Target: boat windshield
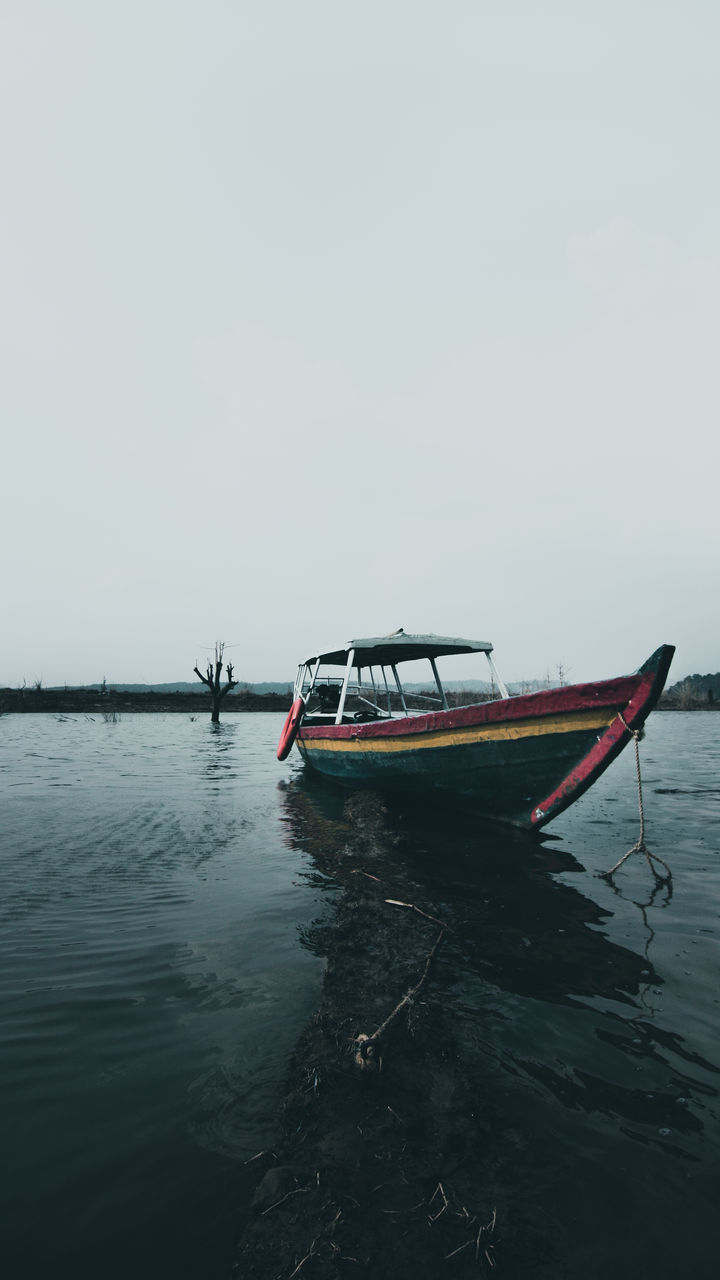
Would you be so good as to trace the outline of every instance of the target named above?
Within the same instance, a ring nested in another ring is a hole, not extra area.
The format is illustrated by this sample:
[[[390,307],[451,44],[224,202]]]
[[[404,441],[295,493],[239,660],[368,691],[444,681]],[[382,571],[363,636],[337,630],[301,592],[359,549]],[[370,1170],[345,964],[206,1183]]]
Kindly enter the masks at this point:
[[[362,666],[357,663],[355,653],[350,649],[346,658],[337,651],[312,659],[300,666],[295,688],[295,697],[302,696],[306,706],[305,718],[327,723],[359,722],[421,714],[509,696],[493,665],[489,645],[472,652],[447,654],[437,657],[431,655],[399,662],[367,662],[371,655],[366,649],[362,653]],[[490,666],[478,663],[478,653],[483,654]]]

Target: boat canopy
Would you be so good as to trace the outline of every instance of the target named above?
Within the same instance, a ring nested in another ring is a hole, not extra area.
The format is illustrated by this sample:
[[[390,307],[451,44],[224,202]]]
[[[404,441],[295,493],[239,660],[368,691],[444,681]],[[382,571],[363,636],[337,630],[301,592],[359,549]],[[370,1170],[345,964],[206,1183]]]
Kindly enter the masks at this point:
[[[360,668],[368,666],[390,666],[407,661],[425,658],[434,659],[443,656],[476,652],[492,653],[493,647],[490,642],[447,637],[430,634],[420,635],[407,634],[401,629],[387,636],[350,640],[339,648],[325,652],[314,654],[305,660],[305,667],[317,663],[345,666],[349,652],[353,651],[353,666]]]

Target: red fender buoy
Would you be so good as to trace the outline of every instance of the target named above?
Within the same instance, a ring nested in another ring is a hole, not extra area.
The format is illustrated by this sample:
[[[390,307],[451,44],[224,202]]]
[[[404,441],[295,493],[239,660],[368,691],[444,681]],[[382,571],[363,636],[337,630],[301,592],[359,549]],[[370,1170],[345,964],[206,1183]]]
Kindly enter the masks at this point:
[[[277,748],[277,758],[282,762],[289,754],[295,740],[304,711],[305,705],[302,698],[298,697],[292,704],[284,725]]]

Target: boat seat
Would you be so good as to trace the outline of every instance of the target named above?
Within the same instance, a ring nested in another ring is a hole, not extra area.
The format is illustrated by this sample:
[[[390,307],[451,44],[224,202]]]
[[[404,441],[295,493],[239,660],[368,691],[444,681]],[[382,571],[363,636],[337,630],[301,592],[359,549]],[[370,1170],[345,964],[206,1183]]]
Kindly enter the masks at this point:
[[[338,708],[340,697],[340,687],[337,685],[317,685],[315,691],[317,694],[322,712],[329,712]]]

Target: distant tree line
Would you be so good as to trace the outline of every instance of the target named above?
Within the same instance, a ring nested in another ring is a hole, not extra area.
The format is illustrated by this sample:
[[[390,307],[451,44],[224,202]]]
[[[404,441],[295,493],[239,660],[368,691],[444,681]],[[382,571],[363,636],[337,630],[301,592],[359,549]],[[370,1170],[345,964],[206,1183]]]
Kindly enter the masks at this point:
[[[708,709],[720,709],[720,673],[703,675],[695,674],[686,677],[665,690],[659,704],[660,708],[685,710]]]
[[[121,691],[108,687],[103,691],[97,687],[50,689],[33,687],[0,689],[0,713],[32,712],[102,714],[128,712],[188,712],[196,716],[207,711],[208,694],[199,687],[197,692],[135,691]],[[288,711],[292,701],[292,692],[257,693],[247,686],[236,689],[229,693],[223,705],[225,712],[256,711]]]
[[[202,713],[208,702],[208,693],[196,685],[174,690],[167,687],[130,689],[126,686],[112,687],[105,681],[95,686],[47,688],[38,680],[31,685],[24,684],[21,688],[0,688],[0,713],[20,712],[93,713],[156,711]],[[659,708],[667,710],[720,710],[720,672],[712,674],[693,674],[667,688],[660,699]],[[239,683],[228,692],[222,706],[227,712],[250,711],[288,711],[292,701],[291,686],[267,690]],[[447,687],[447,698],[450,705],[462,705],[471,701],[485,701],[498,695],[488,687],[458,688]],[[513,694],[530,692],[545,685],[541,680],[510,687]],[[437,698],[437,690],[411,686],[412,691],[423,692],[428,699]],[[393,711],[399,709],[399,700],[394,692],[391,698]]]

